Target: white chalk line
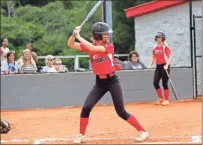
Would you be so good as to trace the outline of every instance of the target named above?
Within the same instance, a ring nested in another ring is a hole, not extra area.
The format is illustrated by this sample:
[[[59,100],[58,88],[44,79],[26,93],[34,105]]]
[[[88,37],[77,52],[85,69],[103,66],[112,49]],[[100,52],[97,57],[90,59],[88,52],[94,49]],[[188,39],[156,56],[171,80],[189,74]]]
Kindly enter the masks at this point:
[[[133,143],[136,144],[194,144],[194,142],[190,141],[192,142],[149,142],[137,143]],[[198,144],[198,143],[197,142],[197,144]]]
[[[5,143],[22,142],[31,142],[29,141],[35,142],[32,144],[41,144],[42,142],[49,141],[71,141],[74,139],[72,138],[46,138],[42,139],[38,139],[26,140],[13,139],[9,141],[3,140],[1,140],[1,143]],[[100,140],[117,140],[121,139],[123,140],[134,139],[137,137],[112,137],[106,138],[108,137],[98,138],[94,137],[90,138],[92,137],[88,137],[84,139],[87,141]],[[161,136],[157,137],[149,137],[149,139],[168,139],[172,138],[175,139],[186,138],[190,138],[190,139],[195,136]],[[184,142],[145,142],[144,145],[145,143],[150,144],[170,144],[168,143],[175,144],[180,144],[187,143],[189,144],[194,143],[196,142],[191,141],[188,141]],[[200,135],[198,135],[194,137],[198,138],[201,141],[202,136]],[[196,143],[201,143],[202,142],[198,142]],[[142,143],[137,143],[140,144],[144,144]]]
[[[9,141],[3,140],[1,140],[1,143],[8,143],[11,142],[9,143],[14,142],[28,142],[32,140],[21,140],[17,139],[13,139]]]

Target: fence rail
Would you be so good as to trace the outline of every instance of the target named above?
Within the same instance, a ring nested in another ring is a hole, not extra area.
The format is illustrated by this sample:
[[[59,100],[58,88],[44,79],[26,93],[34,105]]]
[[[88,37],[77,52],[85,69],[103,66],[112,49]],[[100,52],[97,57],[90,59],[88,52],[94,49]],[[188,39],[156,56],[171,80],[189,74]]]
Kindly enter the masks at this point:
[[[80,66],[79,59],[82,58],[87,58],[90,56],[88,55],[68,55],[66,56],[54,56],[54,58],[58,58],[65,59],[63,58],[68,59],[74,59],[74,69],[75,71],[80,70]],[[130,54],[114,54],[119,57],[127,56]],[[47,57],[45,56],[38,56],[38,59],[44,59]]]

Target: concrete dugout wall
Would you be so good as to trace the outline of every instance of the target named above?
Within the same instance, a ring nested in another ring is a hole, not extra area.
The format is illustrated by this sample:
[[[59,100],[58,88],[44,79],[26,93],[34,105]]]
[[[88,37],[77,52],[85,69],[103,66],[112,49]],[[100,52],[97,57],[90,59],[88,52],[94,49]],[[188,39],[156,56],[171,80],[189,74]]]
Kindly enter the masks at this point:
[[[27,75],[23,75],[1,76],[1,109],[4,110],[22,109],[43,108],[65,107],[68,106],[78,106],[82,105],[86,97],[94,84],[95,78],[92,72],[85,72],[83,73],[76,73],[54,74],[45,74]],[[140,71],[126,71],[116,72],[119,76],[122,85],[125,103],[134,102],[149,102],[157,100],[156,95],[152,82],[154,71],[150,72],[146,70]],[[192,99],[192,83],[192,73],[191,69],[185,69],[179,68],[177,69],[172,69],[171,74],[172,79],[175,86],[180,99]],[[99,102],[99,104],[112,104],[111,96],[108,92]],[[171,91],[170,96],[170,100],[175,100]]]

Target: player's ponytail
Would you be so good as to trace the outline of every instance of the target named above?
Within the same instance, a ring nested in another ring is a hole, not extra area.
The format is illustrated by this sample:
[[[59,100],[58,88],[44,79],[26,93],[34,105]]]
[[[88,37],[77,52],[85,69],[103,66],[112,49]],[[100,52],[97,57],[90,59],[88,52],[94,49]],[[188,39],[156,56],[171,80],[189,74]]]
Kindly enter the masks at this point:
[[[166,41],[164,41],[164,45],[168,47],[168,43],[167,45]]]

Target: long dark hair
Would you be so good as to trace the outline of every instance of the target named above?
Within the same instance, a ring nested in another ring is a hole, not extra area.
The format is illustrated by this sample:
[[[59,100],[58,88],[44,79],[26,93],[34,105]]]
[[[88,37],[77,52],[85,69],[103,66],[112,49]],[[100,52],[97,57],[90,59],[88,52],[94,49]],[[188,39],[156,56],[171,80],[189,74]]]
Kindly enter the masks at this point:
[[[8,59],[11,54],[14,54],[15,57],[15,51],[9,51],[7,54],[7,62],[9,65],[9,59]],[[14,66],[15,64],[15,59],[14,61]]]
[[[7,54],[7,63],[9,69],[9,56],[13,54],[15,57],[15,51],[9,51]],[[15,72],[15,68],[16,67],[13,67],[10,69],[14,72]],[[13,65],[14,63],[14,66],[15,66],[15,60],[14,61]]]

